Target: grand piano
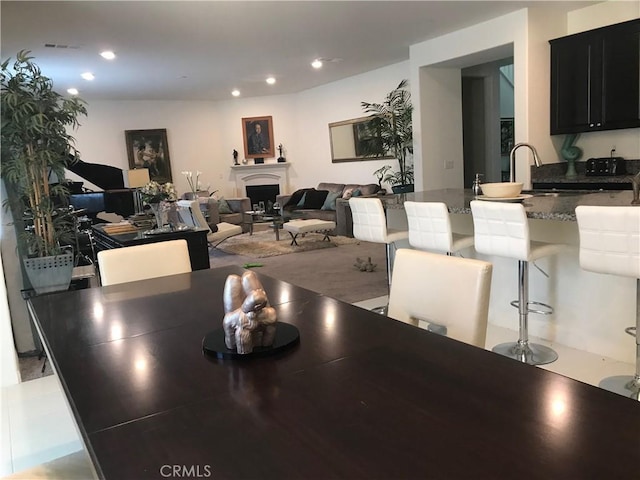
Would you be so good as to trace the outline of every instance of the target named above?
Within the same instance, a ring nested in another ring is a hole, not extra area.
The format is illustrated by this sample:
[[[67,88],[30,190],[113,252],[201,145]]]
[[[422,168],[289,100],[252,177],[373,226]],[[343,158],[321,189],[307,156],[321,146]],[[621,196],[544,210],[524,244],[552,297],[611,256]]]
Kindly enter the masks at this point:
[[[126,218],[135,213],[133,189],[126,188],[124,183],[123,170],[119,168],[106,165],[89,163],[80,160],[66,167],[72,172],[104,190],[96,192],[88,191],[82,191],[81,187],[72,190],[69,201],[76,209],[86,209],[86,213],[95,223],[97,214],[101,212],[114,213]]]
[[[92,219],[92,223],[101,223],[95,218],[99,212],[114,213],[126,218],[135,214],[134,197],[134,189],[125,188],[123,170],[111,166],[78,161],[67,167],[70,171],[103,189],[103,192],[85,192],[79,191],[71,194],[69,202],[76,210],[87,209],[84,213]],[[161,234],[147,235],[142,228],[138,231],[118,234],[105,232],[104,225],[93,225],[91,230],[97,251],[169,240],[182,239],[187,241],[192,270],[210,269],[207,238],[208,229],[197,228],[189,230],[173,231]]]

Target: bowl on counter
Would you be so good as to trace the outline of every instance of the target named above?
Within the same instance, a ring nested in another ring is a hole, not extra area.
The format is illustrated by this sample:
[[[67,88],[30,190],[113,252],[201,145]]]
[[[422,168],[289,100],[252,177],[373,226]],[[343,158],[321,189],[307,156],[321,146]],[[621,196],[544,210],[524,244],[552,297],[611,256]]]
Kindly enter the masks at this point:
[[[488,183],[480,184],[482,194],[487,197],[496,198],[510,198],[519,197],[523,187],[523,182],[501,182],[499,183]]]

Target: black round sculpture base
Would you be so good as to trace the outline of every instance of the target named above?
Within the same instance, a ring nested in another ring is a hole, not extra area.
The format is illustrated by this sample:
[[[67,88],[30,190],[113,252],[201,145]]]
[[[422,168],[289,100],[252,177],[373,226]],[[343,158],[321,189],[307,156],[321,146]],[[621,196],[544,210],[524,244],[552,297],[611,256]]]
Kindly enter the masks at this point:
[[[270,347],[254,347],[252,352],[248,354],[240,354],[233,350],[227,348],[225,342],[225,336],[223,327],[208,333],[203,340],[203,350],[205,354],[217,357],[219,359],[246,359],[263,357],[275,355],[289,349],[299,343],[299,332],[297,328],[289,323],[279,322],[276,325],[276,334],[274,344]]]

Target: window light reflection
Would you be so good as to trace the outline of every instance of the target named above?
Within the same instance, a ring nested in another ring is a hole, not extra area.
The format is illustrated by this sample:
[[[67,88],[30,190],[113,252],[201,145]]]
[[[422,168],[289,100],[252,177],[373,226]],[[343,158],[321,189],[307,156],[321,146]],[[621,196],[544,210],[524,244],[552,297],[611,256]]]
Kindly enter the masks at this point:
[[[110,340],[117,340],[122,339],[124,335],[123,331],[123,327],[121,323],[116,321],[114,321],[110,326]]]
[[[93,316],[96,321],[100,322],[103,320],[104,314],[104,308],[102,304],[98,302],[93,305]]]
[[[325,309],[323,318],[324,330],[328,337],[335,337],[337,333],[336,328],[336,316],[335,304],[328,304]]]

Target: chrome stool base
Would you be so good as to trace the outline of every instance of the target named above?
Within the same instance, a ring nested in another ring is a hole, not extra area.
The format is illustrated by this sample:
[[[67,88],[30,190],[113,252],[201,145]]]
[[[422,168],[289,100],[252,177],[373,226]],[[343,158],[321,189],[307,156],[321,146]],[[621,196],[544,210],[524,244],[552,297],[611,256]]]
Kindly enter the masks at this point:
[[[601,388],[612,392],[635,400],[640,402],[640,375],[637,376],[625,375],[615,376],[605,378],[597,385]]]
[[[558,358],[558,354],[551,348],[538,344],[533,343],[513,342],[508,342],[497,345],[493,347],[492,351],[499,354],[519,361],[531,365],[542,365],[554,362]]]
[[[388,310],[388,305],[384,305],[386,306],[381,306],[371,309],[372,312],[382,315],[385,315],[386,317]]]

